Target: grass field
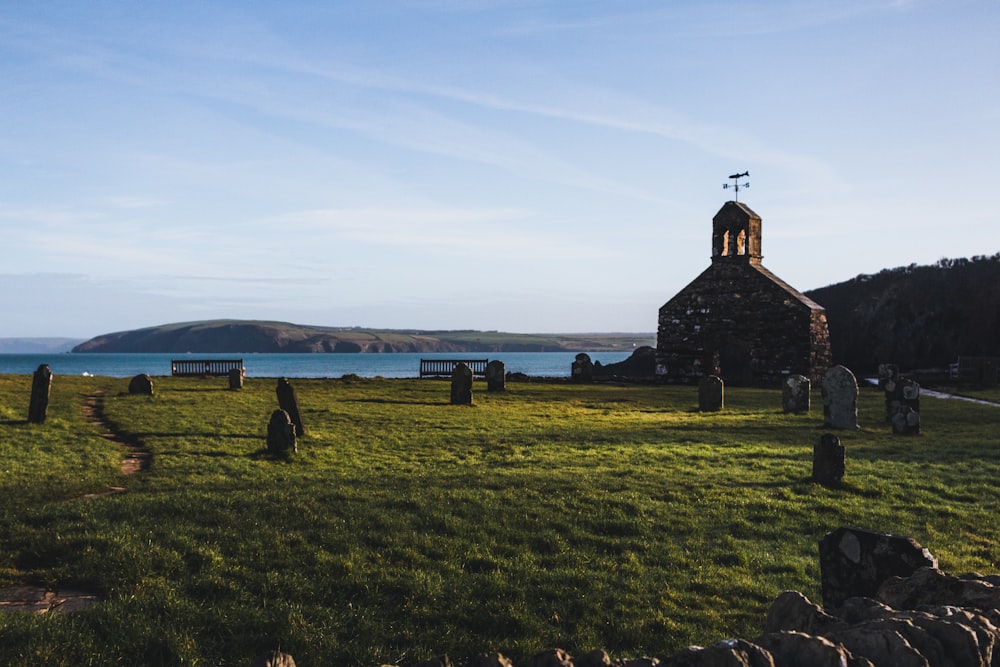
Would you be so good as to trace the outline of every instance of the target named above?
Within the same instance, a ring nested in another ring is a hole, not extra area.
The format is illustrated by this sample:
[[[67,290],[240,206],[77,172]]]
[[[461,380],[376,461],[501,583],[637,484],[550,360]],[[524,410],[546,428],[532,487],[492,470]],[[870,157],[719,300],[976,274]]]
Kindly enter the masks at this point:
[[[407,664],[447,652],[455,661],[479,652],[499,651],[517,660],[556,645],[575,653],[603,647],[616,657],[669,656],[686,646],[759,633],[768,605],[781,590],[796,589],[820,601],[816,542],[828,531],[845,524],[911,536],[935,553],[947,572],[996,572],[1000,554],[1000,408],[923,398],[923,436],[894,438],[882,421],[882,399],[874,388],[862,391],[861,431],[838,433],[847,449],[847,479],[840,489],[810,483],[812,447],[824,431],[818,394],[810,415],[783,415],[778,391],[728,389],[723,413],[698,414],[694,388],[527,383],[490,395],[478,382],[475,406],[450,406],[448,382],[428,380],[294,380],[307,432],[289,460],[274,460],[263,453],[267,420],[276,403],[273,379],[248,379],[244,391],[229,392],[223,379],[155,378],[155,397],[127,396],[127,379],[56,377],[46,424],[26,424],[30,376],[0,376],[0,587],[24,583],[81,588],[99,594],[104,602],[77,614],[0,614],[0,665],[245,665],[260,652],[278,647],[294,655],[298,666]],[[151,470],[124,478],[118,470],[123,451],[84,420],[81,407],[86,396],[104,389],[107,417],[154,454]],[[127,493],[87,500],[79,497],[114,485],[127,486]]]

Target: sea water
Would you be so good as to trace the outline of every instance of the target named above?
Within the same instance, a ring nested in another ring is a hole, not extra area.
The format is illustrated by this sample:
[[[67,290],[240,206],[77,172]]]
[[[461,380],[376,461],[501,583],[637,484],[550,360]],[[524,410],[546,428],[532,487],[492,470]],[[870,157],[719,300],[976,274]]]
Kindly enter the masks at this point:
[[[96,353],[12,354],[0,354],[0,374],[31,374],[42,364],[47,364],[55,375],[130,377],[142,373],[157,376],[171,375],[171,359],[243,359],[247,377],[275,377],[338,378],[347,374],[369,377],[404,378],[419,377],[419,359],[496,359],[504,362],[506,371],[541,377],[569,377],[576,352],[466,353],[360,353],[354,354],[332,353],[216,353],[194,354],[162,353],[122,353],[118,354]],[[630,352],[588,352],[592,361],[607,364],[621,361],[629,356]]]

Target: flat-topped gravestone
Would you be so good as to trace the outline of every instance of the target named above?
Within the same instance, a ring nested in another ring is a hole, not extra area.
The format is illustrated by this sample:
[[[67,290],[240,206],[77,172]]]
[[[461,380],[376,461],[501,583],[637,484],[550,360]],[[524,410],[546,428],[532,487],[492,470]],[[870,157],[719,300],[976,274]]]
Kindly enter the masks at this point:
[[[724,406],[724,382],[719,376],[710,375],[702,378],[699,383],[698,389],[699,411],[716,411],[721,410]]]
[[[33,376],[32,386],[28,414],[28,422],[40,424],[44,422],[46,418],[51,388],[51,384],[53,375],[50,368],[47,364],[41,364],[36,370]]]
[[[460,362],[454,366],[451,378],[451,389],[450,402],[454,405],[471,405],[473,402],[473,372],[466,363]]]
[[[810,399],[811,383],[809,378],[801,375],[793,374],[785,378],[782,384],[782,404],[784,412],[797,413],[804,413],[810,411]]]
[[[503,362],[499,360],[493,360],[486,365],[485,372],[485,378],[487,385],[487,391],[494,392],[505,391],[505,385],[506,377],[505,366]]]
[[[859,428],[857,404],[858,396],[858,385],[854,374],[843,366],[839,365],[829,368],[822,379],[822,395],[824,407],[824,426],[830,428],[857,430]]]
[[[920,416],[918,412],[908,407],[904,406],[897,410],[891,419],[893,435],[919,435],[920,431]]]
[[[291,422],[295,425],[296,435],[300,437],[304,435],[305,431],[302,421],[295,391],[286,378],[279,378],[277,384],[276,391],[279,408],[287,412]]]
[[[135,376],[131,379],[128,388],[129,395],[144,395],[153,396],[153,385],[151,377],[147,374],[143,373]]]
[[[279,409],[272,412],[267,429],[267,449],[270,454],[281,455],[296,451],[296,430],[288,413],[284,410]]]
[[[841,482],[845,473],[846,450],[837,436],[825,433],[814,447],[813,454],[812,480],[817,483],[825,485],[837,484]]]
[[[593,381],[593,364],[588,354],[584,353],[578,353],[571,365],[571,379],[573,382],[588,383]]]
[[[231,368],[228,373],[229,385],[229,390],[239,390],[243,388],[244,384],[245,370],[241,368]]]

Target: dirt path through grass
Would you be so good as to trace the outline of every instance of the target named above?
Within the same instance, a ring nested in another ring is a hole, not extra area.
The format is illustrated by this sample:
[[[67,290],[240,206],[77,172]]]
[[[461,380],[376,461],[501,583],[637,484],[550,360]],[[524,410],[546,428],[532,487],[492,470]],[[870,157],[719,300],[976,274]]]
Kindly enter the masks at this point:
[[[87,421],[98,430],[101,436],[121,445],[125,451],[120,470],[126,476],[147,470],[152,465],[152,453],[145,449],[142,444],[118,431],[106,418],[104,411],[104,398],[106,390],[99,389],[86,396],[84,400],[82,411]],[[111,487],[110,491],[100,494],[88,494],[88,497],[106,495],[116,492],[125,491],[120,487]]]
[[[114,428],[104,415],[104,399],[105,389],[98,389],[83,398],[83,418],[96,429],[102,438],[106,438],[121,446],[125,453],[122,459],[121,470],[123,475],[131,475],[148,470],[153,461],[153,454],[134,441],[128,438]],[[126,491],[124,486],[110,486],[106,491],[84,494],[83,499],[101,498]]]
[[[64,589],[52,590],[39,586],[24,584],[0,589],[0,612],[46,613],[53,612],[65,613],[89,608],[100,601],[99,597],[86,591]],[[138,443],[121,434],[105,417],[103,406],[105,390],[99,389],[84,397],[82,412],[86,421],[98,431],[100,435],[122,446],[125,452],[120,468],[123,475],[130,475],[149,469],[153,455]],[[79,499],[92,499],[105,497],[124,492],[126,487],[113,486],[104,491],[85,494]]]

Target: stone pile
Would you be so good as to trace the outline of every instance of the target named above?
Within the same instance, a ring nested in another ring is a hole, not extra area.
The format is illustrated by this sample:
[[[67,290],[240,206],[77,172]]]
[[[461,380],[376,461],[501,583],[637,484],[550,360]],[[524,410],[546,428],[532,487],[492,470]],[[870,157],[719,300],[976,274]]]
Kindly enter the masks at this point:
[[[751,640],[732,638],[704,647],[691,646],[668,658],[611,659],[603,649],[574,657],[562,649],[552,649],[533,656],[516,667],[927,667],[991,667],[1000,663],[1000,576],[964,575],[956,578],[938,570],[936,558],[911,539],[852,528],[841,528],[827,535],[820,546],[825,595],[839,602],[826,609],[810,601],[801,592],[783,591],[770,606],[761,635]],[[459,663],[457,667],[515,667],[512,661],[498,653],[480,655]],[[456,667],[446,655],[413,664],[409,667]],[[827,590],[838,581],[844,582],[845,590]],[[852,595],[857,590],[872,591],[870,596]]]
[[[990,667],[1000,662],[1000,577],[950,576],[935,568],[926,567],[906,578],[893,577],[883,583],[875,598],[858,597],[847,598],[840,607],[830,612],[811,602],[799,592],[789,591],[780,594],[769,609],[762,634],[753,640],[728,639],[706,647],[690,647],[664,660],[655,658],[613,659],[601,649],[575,657],[559,648],[537,654],[516,667],[801,667]],[[459,667],[515,667],[511,660],[496,654],[480,655],[461,663]],[[446,655],[410,665],[414,667],[455,667]]]

